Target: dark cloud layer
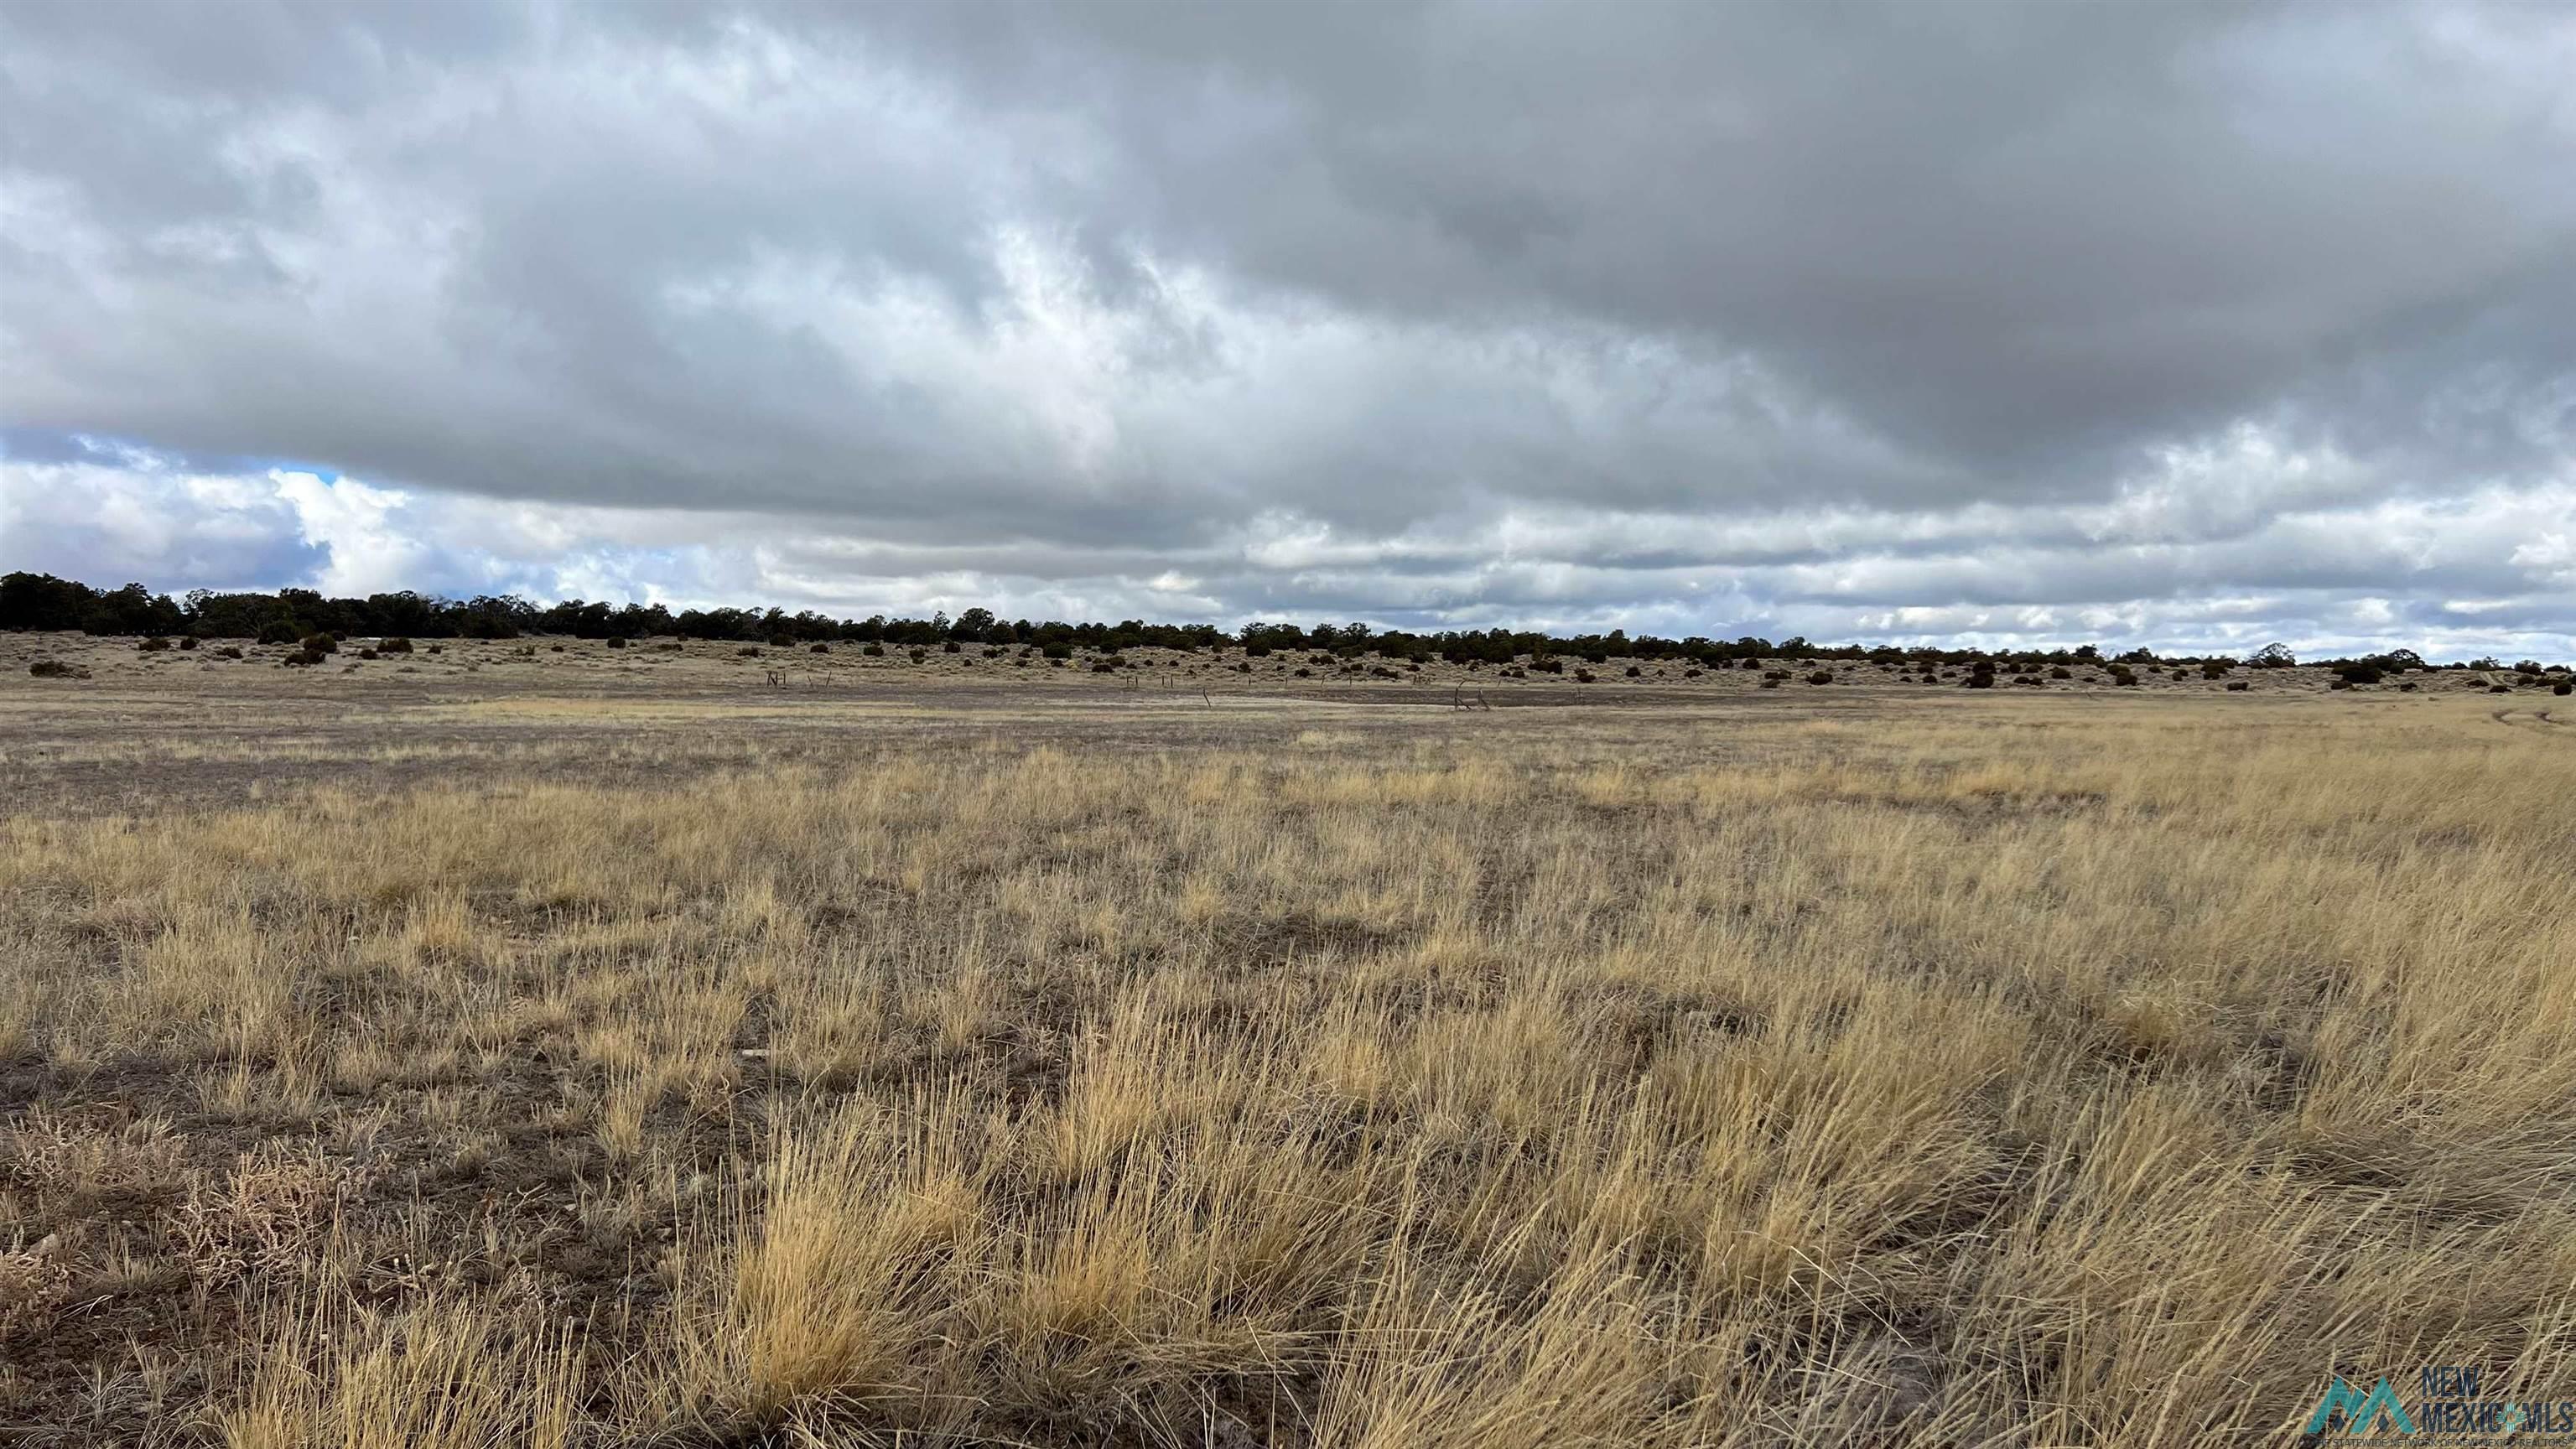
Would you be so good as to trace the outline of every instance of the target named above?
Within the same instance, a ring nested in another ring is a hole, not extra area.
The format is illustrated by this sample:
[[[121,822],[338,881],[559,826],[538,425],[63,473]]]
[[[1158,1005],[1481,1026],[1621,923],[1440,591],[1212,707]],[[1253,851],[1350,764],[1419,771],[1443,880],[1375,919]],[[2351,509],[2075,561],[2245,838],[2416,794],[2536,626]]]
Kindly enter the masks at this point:
[[[1619,619],[1719,632],[1769,622],[1824,633],[2475,635],[2567,646],[2576,621],[2576,20],[2546,7],[1276,5],[580,6],[9,4],[0,60],[1,547],[73,570],[250,582],[289,568],[385,587],[389,570],[544,590],[725,591],[895,605],[974,594],[1159,613]],[[192,551],[109,513],[145,500],[210,535],[268,542]]]

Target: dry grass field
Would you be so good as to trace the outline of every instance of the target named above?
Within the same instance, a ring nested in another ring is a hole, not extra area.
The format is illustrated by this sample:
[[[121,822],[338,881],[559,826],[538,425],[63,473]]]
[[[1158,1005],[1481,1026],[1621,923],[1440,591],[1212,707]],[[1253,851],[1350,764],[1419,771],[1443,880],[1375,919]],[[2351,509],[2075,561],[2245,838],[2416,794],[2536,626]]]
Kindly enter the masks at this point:
[[[2576,1394],[2576,716],[2533,697],[2186,688],[1972,693],[1896,685],[1547,695],[1568,706],[1455,711],[1421,684],[1317,697],[992,679],[737,688],[724,662],[492,663],[473,673],[198,668],[0,683],[0,1440],[101,1446],[938,1445],[1553,1449],[1563,1446],[2224,1444],[2292,1441],[2327,1380],[2483,1364],[2499,1398]]]

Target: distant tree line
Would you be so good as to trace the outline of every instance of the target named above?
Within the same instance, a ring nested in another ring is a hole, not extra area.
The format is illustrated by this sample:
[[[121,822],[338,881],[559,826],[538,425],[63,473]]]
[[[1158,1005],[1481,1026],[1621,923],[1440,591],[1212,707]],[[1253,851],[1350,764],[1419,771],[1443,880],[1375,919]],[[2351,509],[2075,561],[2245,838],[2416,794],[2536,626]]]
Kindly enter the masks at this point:
[[[1077,648],[1108,652],[1147,646],[1192,651],[1237,648],[1254,657],[1295,651],[1409,660],[1504,664],[1523,658],[1600,663],[1613,656],[1730,667],[1761,659],[1965,663],[1986,659],[2028,662],[2189,665],[2238,663],[2229,656],[2164,655],[2139,647],[2105,661],[2095,645],[2041,651],[1814,644],[1806,639],[1629,637],[1623,630],[1567,636],[1520,630],[1379,631],[1364,623],[1252,622],[1231,633],[1209,624],[1005,620],[984,607],[920,619],[879,615],[853,620],[771,607],[670,610],[666,606],[569,599],[546,607],[516,596],[441,597],[405,591],[335,599],[314,591],[154,593],[138,582],[108,591],[44,574],[14,572],[0,577],[0,630],[239,639],[294,639],[309,635],[492,639],[544,634],[596,639],[684,638],[773,643],[851,642],[922,646],[948,643],[1034,646],[1059,657]],[[2363,658],[2316,661],[2338,666],[2366,665],[2389,671],[2436,668],[2407,649]],[[2287,648],[2274,643],[2242,662],[2257,669],[2297,663]],[[2498,661],[2480,658],[2451,667],[2495,669]]]

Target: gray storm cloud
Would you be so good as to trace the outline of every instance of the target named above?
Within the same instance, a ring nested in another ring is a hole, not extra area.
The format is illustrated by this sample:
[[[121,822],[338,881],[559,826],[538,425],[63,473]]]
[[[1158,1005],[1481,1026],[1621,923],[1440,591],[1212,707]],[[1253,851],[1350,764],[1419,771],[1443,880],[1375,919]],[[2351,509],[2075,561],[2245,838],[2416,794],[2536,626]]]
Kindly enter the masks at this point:
[[[2576,18],[2546,7],[968,6],[83,6],[13,2],[0,51],[0,545],[13,566],[197,581],[699,593],[893,607],[968,597],[1199,617],[1310,610],[1427,621],[1629,620],[1688,631],[2060,636],[2269,629],[2321,639],[2477,634],[2565,646],[2576,625]]]

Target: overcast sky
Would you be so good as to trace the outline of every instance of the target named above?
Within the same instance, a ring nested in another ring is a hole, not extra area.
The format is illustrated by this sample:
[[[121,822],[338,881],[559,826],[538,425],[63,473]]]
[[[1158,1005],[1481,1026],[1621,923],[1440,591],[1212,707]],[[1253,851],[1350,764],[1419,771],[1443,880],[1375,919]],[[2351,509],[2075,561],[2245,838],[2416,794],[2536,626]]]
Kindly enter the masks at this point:
[[[2576,654],[2576,17],[2569,6],[1740,4],[617,6],[4,3],[0,2],[0,563],[110,584],[308,586],[924,612],[984,603],[1010,616],[1553,625],[1883,641],[2410,644],[2433,651]]]

